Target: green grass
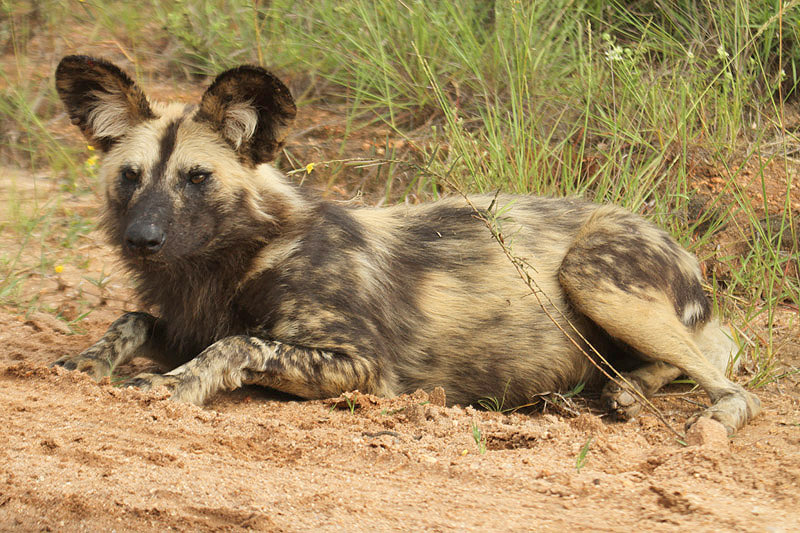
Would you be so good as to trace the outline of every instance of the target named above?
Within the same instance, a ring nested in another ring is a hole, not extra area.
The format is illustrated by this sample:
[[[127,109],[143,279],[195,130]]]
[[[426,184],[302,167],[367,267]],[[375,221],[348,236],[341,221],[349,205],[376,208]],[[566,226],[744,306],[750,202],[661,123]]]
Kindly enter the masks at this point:
[[[501,397],[493,396],[487,396],[477,401],[479,406],[488,411],[504,413],[510,412],[518,409],[514,407],[506,407],[506,395],[511,382],[510,378],[506,383]]]
[[[155,81],[185,84],[243,62],[259,63],[293,79],[299,104],[335,109],[344,115],[345,133],[337,148],[319,160],[301,160],[288,151],[281,163],[301,169],[315,162],[317,176],[330,186],[341,183],[349,191],[365,175],[378,182],[384,202],[435,198],[443,192],[500,190],[553,195],[577,194],[595,200],[619,203],[669,229],[686,246],[707,259],[713,254],[719,227],[731,228],[744,249],[716,257],[730,271],[709,279],[709,290],[722,313],[755,339],[756,383],[769,379],[781,346],[772,329],[778,308],[800,304],[800,284],[792,270],[798,261],[796,208],[790,202],[793,168],[791,148],[798,140],[785,116],[796,103],[800,66],[800,1],[789,1],[780,12],[776,1],[688,2],[558,0],[538,2],[352,0],[311,2],[234,0],[155,2],[135,7],[120,2],[5,1],[0,4],[0,45],[13,52],[14,62],[0,73],[0,128],[14,133],[0,150],[3,165],[47,172],[59,179],[66,191],[84,193],[95,190],[93,169],[85,167],[85,146],[54,135],[52,127],[61,111],[48,77],[61,54],[76,50],[131,59],[136,77],[146,85]],[[43,242],[40,265],[20,265],[14,251],[3,251],[0,303],[24,304],[11,297],[56,259],[47,245],[49,228],[57,228],[64,247],[73,247],[84,222],[48,223],[11,204],[3,229],[25,242]],[[699,162],[729,175],[697,220],[688,216],[697,190],[692,182]],[[744,165],[754,164],[756,182],[775,182],[774,169],[784,167],[786,177],[771,206],[745,189]],[[354,161],[347,141],[372,136],[377,127],[382,131],[383,154],[369,152],[372,162]],[[405,140],[410,149],[394,150],[388,138]],[[64,27],[80,27],[79,37],[66,37]],[[34,201],[45,205],[46,194],[38,191]]]
[[[482,433],[477,423],[473,422],[470,428],[472,437],[475,443],[478,448],[478,453],[481,455],[485,454],[487,450],[487,444],[486,437]]]
[[[587,458],[590,447],[593,437],[589,437],[582,447],[577,456],[575,466],[577,472],[579,473],[581,469],[585,466],[587,462]]]

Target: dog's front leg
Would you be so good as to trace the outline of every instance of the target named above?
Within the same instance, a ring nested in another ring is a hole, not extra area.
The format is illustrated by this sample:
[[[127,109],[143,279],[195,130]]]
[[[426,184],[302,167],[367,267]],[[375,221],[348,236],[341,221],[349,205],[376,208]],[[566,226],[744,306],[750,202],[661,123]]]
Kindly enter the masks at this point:
[[[171,392],[171,399],[201,405],[219,390],[232,390],[244,384],[258,384],[309,399],[316,399],[336,396],[344,392],[357,389],[366,393],[385,395],[392,394],[386,376],[382,376],[372,359],[289,345],[274,341],[265,341],[255,337],[242,335],[228,337],[214,343],[192,360],[166,374],[142,374],[131,379],[127,384],[146,390],[165,385]]]
[[[110,375],[116,367],[129,361],[139,355],[149,356],[160,330],[158,319],[146,313],[138,312],[128,312],[113,322],[104,335],[94,344],[79,354],[71,356],[65,356],[53,362],[51,366],[60,366],[70,370],[77,370],[85,372],[97,380]]]

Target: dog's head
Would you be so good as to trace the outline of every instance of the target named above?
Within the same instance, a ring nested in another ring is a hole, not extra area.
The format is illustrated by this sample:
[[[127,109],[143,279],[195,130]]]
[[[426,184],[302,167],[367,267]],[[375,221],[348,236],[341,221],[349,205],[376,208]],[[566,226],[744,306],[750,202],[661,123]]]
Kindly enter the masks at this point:
[[[256,66],[241,66],[222,73],[212,82],[197,105],[153,103],[125,72],[107,61],[85,56],[69,56],[62,59],[56,71],[56,87],[73,123],[79,127],[91,144],[104,153],[101,171],[106,201],[103,223],[114,244],[118,246],[129,261],[153,268],[184,261],[192,262],[220,251],[242,239],[264,238],[277,227],[292,193],[273,168],[261,164],[272,160],[281,148],[288,127],[296,115],[295,104],[286,86],[268,71]]]

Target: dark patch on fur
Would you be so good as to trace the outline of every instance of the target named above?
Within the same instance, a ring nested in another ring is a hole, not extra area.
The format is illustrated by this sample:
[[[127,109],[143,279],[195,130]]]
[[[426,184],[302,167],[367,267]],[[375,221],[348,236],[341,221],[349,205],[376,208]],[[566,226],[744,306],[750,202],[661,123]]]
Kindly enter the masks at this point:
[[[686,253],[666,232],[660,241],[654,242],[643,235],[637,226],[642,223],[626,213],[619,215],[632,222],[624,234],[613,230],[597,230],[581,239],[568,253],[561,266],[563,272],[589,280],[608,279],[623,291],[642,297],[646,289],[664,290],[673,304],[677,316],[681,319],[684,308],[694,303],[700,306],[700,315],[693,317],[690,326],[705,321],[710,315],[710,303],[702,288],[699,279],[686,273],[678,266],[682,254]]]
[[[159,153],[158,158],[152,170],[152,181],[156,182],[164,179],[164,174],[168,161],[174,150],[177,136],[177,132],[183,118],[172,121],[167,125],[159,142]]]
[[[277,269],[264,271],[242,288],[234,304],[238,314],[253,334],[262,333],[266,337],[297,345],[318,347],[333,351],[370,356],[386,355],[387,341],[377,331],[387,332],[380,326],[381,318],[374,308],[382,295],[373,295],[375,301],[357,294],[357,288],[351,279],[341,283],[329,280],[327,284],[316,280],[326,279],[324,266],[314,267],[300,276],[285,266]],[[272,331],[279,322],[292,324],[292,335],[277,337]],[[307,318],[324,316],[331,317],[312,324]]]
[[[468,282],[475,281],[475,277],[485,274],[481,269],[489,257],[488,247],[494,246],[490,232],[470,207],[458,208],[447,206],[436,206],[424,217],[414,217],[403,221],[398,238],[391,248],[391,254],[394,261],[390,274],[397,277],[398,282],[413,290],[414,282],[427,272],[437,271],[444,272]]]
[[[137,268],[133,262],[128,262],[137,277],[140,297],[145,305],[157,308],[161,316],[166,318],[164,325],[164,351],[175,364],[180,364],[194,357],[211,344],[225,337],[246,332],[244,325],[238,322],[232,310],[232,303],[241,273],[246,269],[256,250],[252,246],[227,254],[221,253],[206,261],[173,263],[167,268]]]
[[[114,187],[117,193],[117,198],[120,204],[124,206],[128,204],[139,185],[139,180],[134,181],[126,179],[121,175],[130,167],[124,166],[119,169],[116,178],[116,182]]]
[[[317,266],[340,260],[344,251],[351,250],[363,250],[366,243],[364,235],[364,229],[354,217],[348,213],[346,208],[330,203],[318,203],[310,217],[312,225],[303,237],[300,255],[307,257],[312,266]]]
[[[275,325],[280,304],[287,295],[287,287],[277,270],[269,269],[261,272],[242,287],[233,303],[237,321],[252,335],[269,337],[269,332]]]
[[[416,243],[427,243],[436,242],[442,239],[449,239],[453,238],[460,239],[468,238],[474,235],[474,229],[483,227],[484,223],[479,219],[479,215],[470,207],[437,206],[431,209],[428,217],[414,217],[405,228],[408,235]],[[485,235],[489,236],[488,230]]]

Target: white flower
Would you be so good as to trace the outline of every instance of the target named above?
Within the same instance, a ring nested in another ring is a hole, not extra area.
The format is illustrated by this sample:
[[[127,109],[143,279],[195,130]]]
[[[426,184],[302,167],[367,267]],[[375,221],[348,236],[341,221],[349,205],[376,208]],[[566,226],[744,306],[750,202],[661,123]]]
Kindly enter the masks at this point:
[[[624,51],[622,47],[617,45],[614,45],[607,49],[605,52],[606,59],[610,62],[618,61],[622,59],[624,54]]]

